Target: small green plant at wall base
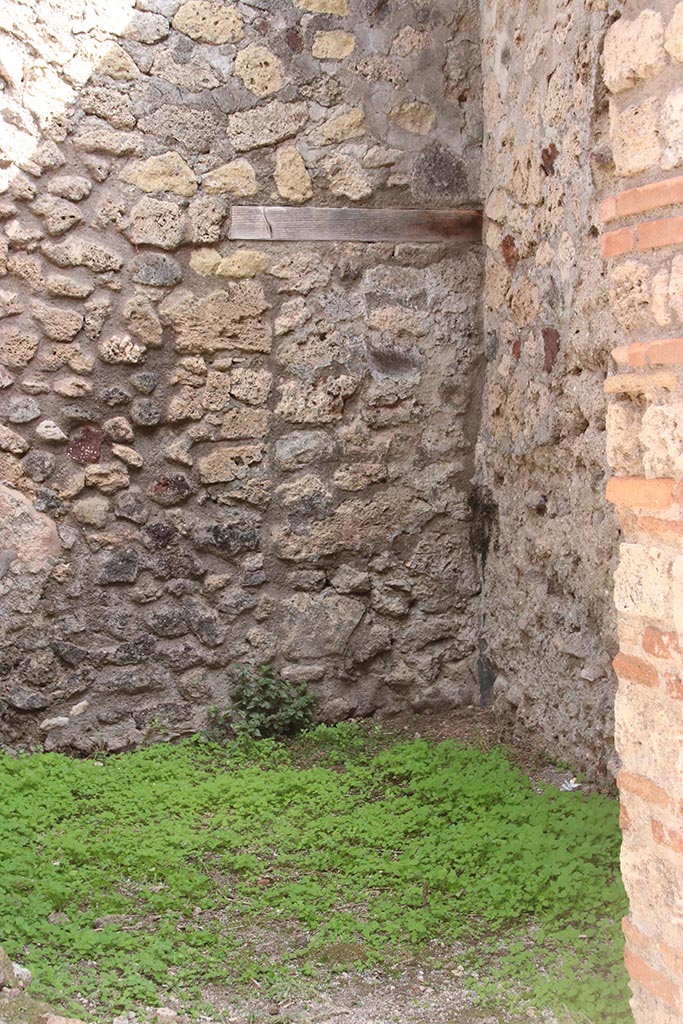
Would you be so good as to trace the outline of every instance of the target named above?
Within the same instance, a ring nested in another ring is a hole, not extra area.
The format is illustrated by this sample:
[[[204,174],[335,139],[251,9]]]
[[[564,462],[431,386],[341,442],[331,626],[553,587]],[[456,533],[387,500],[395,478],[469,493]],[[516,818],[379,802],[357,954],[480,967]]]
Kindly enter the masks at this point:
[[[257,667],[238,665],[232,693],[235,733],[255,739],[277,738],[293,736],[310,726],[314,701],[305,684],[284,679],[268,664]]]
[[[214,706],[208,710],[206,734],[209,739],[219,742],[235,737],[247,737],[252,739],[282,738],[295,736],[311,725],[314,701],[305,684],[283,679],[272,666],[265,664],[258,667],[247,665],[238,665],[235,670],[235,679],[231,695],[231,709],[227,710]]]

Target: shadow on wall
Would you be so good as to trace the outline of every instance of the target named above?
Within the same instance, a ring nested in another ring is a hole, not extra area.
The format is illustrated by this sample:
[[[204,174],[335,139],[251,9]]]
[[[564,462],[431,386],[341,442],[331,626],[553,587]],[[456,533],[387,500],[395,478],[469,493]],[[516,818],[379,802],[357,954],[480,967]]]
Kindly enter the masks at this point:
[[[11,4],[3,44],[4,116],[0,314],[0,462],[6,523],[2,544],[0,701],[4,738],[70,750],[119,749],[142,742],[159,728],[173,736],[201,729],[207,706],[227,701],[230,665],[274,660],[284,676],[312,683],[322,716],[332,718],[469,702],[476,693],[479,573],[470,544],[468,497],[481,394],[480,255],[476,248],[439,244],[226,244],[230,203],[451,207],[474,201],[480,172],[479,29],[469,2],[390,4],[370,15],[344,0],[225,3],[144,0],[146,8],[46,2]]]

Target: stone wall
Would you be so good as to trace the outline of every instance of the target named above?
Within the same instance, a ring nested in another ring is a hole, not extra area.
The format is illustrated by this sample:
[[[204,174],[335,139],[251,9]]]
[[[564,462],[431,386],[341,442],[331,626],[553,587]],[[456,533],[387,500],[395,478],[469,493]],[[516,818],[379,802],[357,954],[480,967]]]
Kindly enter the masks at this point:
[[[622,872],[630,900],[630,916],[625,920],[626,958],[632,981],[634,1015],[639,1024],[676,1024],[683,1016],[683,554],[683,200],[683,3],[635,4],[625,4],[624,16],[609,30],[604,49],[605,80],[611,92],[610,127],[618,182],[602,205],[603,249],[610,270],[612,307],[620,328],[620,343],[613,353],[616,371],[608,379],[608,452],[613,474],[607,493],[618,509],[622,533],[615,597],[619,620],[620,651],[614,663],[619,680],[616,708],[616,741],[623,766],[618,777],[622,809]]]
[[[533,0],[511,3],[501,1],[483,5],[484,187],[486,222],[486,285],[485,330],[488,360],[483,427],[478,459],[480,505],[488,517],[490,542],[485,568],[482,677],[500,715],[516,733],[582,767],[592,776],[614,773],[613,726],[615,627],[611,590],[617,539],[615,516],[605,501],[605,404],[602,388],[617,330],[608,305],[608,284],[599,253],[597,197],[611,179],[606,96],[599,68],[602,40],[616,3],[575,0]]]
[[[386,4],[376,0],[249,0],[233,4],[196,0],[139,0],[138,5],[12,0],[3,33],[3,193],[0,197],[0,463],[3,507],[16,510],[32,533],[28,556],[3,532],[0,704],[4,741],[33,738],[54,749],[119,749],[157,735],[178,735],[202,727],[207,705],[225,702],[234,663],[273,661],[286,677],[309,681],[326,718],[463,702],[472,698],[479,579],[470,544],[470,487],[481,390],[480,259],[476,248],[453,245],[226,242],[231,204],[454,207],[478,198],[481,131],[478,11],[471,0]],[[24,615],[15,614],[12,595],[29,593]]]

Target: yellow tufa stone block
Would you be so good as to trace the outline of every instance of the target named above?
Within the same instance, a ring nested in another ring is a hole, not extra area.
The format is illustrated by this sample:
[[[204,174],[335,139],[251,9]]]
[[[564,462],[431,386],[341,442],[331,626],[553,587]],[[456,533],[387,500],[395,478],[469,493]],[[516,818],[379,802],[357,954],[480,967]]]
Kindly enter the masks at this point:
[[[297,7],[310,13],[317,14],[348,15],[349,11],[348,0],[295,0]]]
[[[658,477],[666,478],[670,477],[683,478],[683,403],[678,402],[667,405],[650,404],[644,411],[639,439],[643,454],[643,463],[646,476],[651,478]]]
[[[322,125],[319,133],[321,140],[325,143],[339,142],[363,136],[365,132],[365,116],[362,108],[356,107],[343,114],[334,117]]]
[[[332,31],[319,31],[315,33],[312,48],[312,54],[316,59],[327,60],[340,60],[349,56],[355,48],[356,41],[355,36],[351,33],[339,30]]]
[[[144,192],[168,192],[187,197],[194,195],[198,187],[195,173],[177,152],[169,152],[127,165],[119,175],[121,179],[134,185]]]
[[[658,97],[651,97],[620,111],[613,100],[610,105],[610,135],[617,174],[627,177],[636,175],[658,164],[661,156],[662,148],[660,133],[660,103]]]
[[[661,164],[664,170],[669,170],[678,167],[683,163],[683,89],[679,88],[671,91],[663,101],[662,106],[660,130],[664,145]]]
[[[195,250],[190,257],[190,268],[202,276],[221,276],[238,279],[252,277],[258,274],[266,272],[268,267],[268,259],[265,253],[254,250],[243,249],[223,257],[217,250],[208,248]]]
[[[606,394],[652,395],[661,389],[673,391],[677,384],[676,374],[672,371],[662,370],[648,373],[626,373],[612,375],[605,380],[604,389]]]
[[[209,194],[221,194],[228,193],[236,196],[247,197],[255,195],[258,190],[258,186],[255,171],[249,162],[243,157],[222,165],[202,177],[202,189]]]
[[[666,30],[665,39],[665,48],[667,52],[673,59],[679,63],[683,63],[683,3],[678,3],[675,8],[673,15]]]
[[[419,30],[411,26],[405,26],[398,33],[391,47],[391,55],[405,58],[415,53],[423,52],[427,47],[429,43],[429,34],[424,30]]]
[[[661,71],[667,63],[664,51],[664,32],[661,14],[647,8],[634,20],[622,18],[613,24],[606,35],[604,46],[604,76],[607,87],[613,93],[619,93],[635,85],[637,81],[649,78]]]
[[[32,360],[38,348],[39,342],[39,336],[30,331],[14,327],[6,328],[0,329],[0,361],[9,367],[24,367]]]
[[[235,149],[241,152],[281,142],[297,134],[309,120],[309,109],[307,104],[302,102],[284,103],[276,99],[266,104],[247,110],[237,111],[228,117],[227,134]]]
[[[218,448],[198,461],[200,481],[205,484],[230,482],[235,479],[241,479],[245,477],[250,466],[262,462],[265,450],[263,444]]]
[[[275,181],[278,193],[282,198],[295,203],[301,203],[312,197],[313,191],[311,179],[303,159],[295,146],[291,145],[280,148],[276,155]]]
[[[243,38],[243,19],[236,8],[202,0],[191,0],[180,7],[172,22],[174,28],[196,41],[213,44],[237,43]]]
[[[112,44],[96,66],[97,73],[107,76],[116,80],[132,80],[140,76],[140,71],[130,56],[117,44]]]
[[[403,105],[391,111],[390,117],[398,126],[411,133],[422,135],[427,135],[433,127],[436,119],[435,113],[429,104],[415,101]]]
[[[670,555],[662,548],[634,543],[622,543],[620,549],[620,562],[615,574],[615,604],[619,614],[644,616],[665,623],[670,623],[672,611],[672,563]]]
[[[236,75],[241,78],[246,88],[259,97],[264,97],[278,91],[284,83],[284,78],[281,62],[277,56],[265,47],[253,44],[248,46],[237,54],[234,67]]]

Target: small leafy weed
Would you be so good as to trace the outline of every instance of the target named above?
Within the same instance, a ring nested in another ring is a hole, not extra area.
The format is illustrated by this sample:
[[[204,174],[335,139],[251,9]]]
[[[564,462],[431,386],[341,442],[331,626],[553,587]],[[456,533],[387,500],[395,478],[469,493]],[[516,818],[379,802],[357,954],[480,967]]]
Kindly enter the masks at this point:
[[[291,737],[310,726],[314,701],[305,684],[283,679],[269,664],[259,666],[239,665],[235,670],[235,680],[232,688],[230,709],[223,709],[217,706],[210,708],[207,714],[206,737],[215,742],[222,742],[235,737],[247,737],[255,739]]]

